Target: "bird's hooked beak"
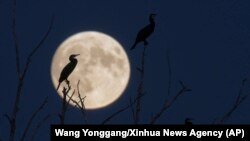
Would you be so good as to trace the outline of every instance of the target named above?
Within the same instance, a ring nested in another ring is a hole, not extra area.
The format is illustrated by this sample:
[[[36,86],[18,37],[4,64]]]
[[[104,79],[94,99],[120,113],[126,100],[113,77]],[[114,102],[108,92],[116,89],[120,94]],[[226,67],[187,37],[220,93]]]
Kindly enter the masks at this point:
[[[81,55],[79,54],[74,54],[74,57]]]

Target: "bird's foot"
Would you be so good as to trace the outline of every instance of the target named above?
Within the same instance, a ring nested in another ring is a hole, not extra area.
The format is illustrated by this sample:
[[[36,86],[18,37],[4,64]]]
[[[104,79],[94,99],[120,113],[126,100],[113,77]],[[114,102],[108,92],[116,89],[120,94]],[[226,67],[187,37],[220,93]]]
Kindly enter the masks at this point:
[[[66,80],[67,85],[71,84],[70,83],[70,81],[68,80]]]

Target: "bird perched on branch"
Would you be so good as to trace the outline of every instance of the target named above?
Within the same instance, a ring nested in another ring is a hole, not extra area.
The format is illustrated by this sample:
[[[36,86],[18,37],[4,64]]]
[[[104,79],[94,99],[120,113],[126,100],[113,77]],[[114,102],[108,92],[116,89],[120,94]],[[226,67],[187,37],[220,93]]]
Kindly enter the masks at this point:
[[[145,27],[138,32],[136,39],[133,45],[130,49],[131,50],[135,48],[138,43],[143,42],[144,42],[144,45],[146,45],[149,43],[145,40],[154,32],[155,27],[154,16],[155,18],[156,14],[150,14],[149,18],[150,24]]]
[[[73,54],[71,55],[70,55],[69,59],[70,61],[63,69],[60,75],[59,82],[57,89],[58,90],[62,82],[65,80],[67,84],[69,84],[68,77],[72,72],[76,66],[78,62],[76,58],[75,60],[75,57],[81,54]]]

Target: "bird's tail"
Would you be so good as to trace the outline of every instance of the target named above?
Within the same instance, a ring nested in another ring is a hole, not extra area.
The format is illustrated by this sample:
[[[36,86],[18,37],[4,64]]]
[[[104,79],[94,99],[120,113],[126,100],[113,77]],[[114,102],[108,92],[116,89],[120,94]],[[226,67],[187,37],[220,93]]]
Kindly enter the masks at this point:
[[[133,50],[136,46],[137,42],[136,44],[136,41],[130,49],[131,50]]]
[[[61,82],[60,81],[57,88],[57,92],[60,86]]]

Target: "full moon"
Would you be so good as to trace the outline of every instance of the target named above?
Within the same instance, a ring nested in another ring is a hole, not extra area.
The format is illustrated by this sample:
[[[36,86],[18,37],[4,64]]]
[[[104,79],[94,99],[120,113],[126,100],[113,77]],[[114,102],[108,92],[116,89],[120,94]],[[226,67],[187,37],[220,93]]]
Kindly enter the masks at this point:
[[[127,86],[130,76],[130,67],[129,60],[125,51],[119,42],[110,36],[103,33],[91,31],[77,33],[71,36],[61,43],[54,54],[51,66],[51,76],[54,87],[57,88],[59,82],[58,82],[61,72],[65,66],[69,63],[69,56],[72,54],[80,54],[79,56],[75,57],[78,62],[75,68],[68,78],[71,89],[67,97],[67,101],[73,106],[77,105],[73,101],[79,102],[80,100],[78,93],[78,87],[79,89],[80,98],[84,98],[84,103],[85,109],[96,109],[105,107],[109,105],[118,99],[123,93]],[[63,88],[68,88],[66,81],[63,81],[60,86],[57,92],[63,98]],[[69,96],[74,92],[72,99],[73,100],[69,100]],[[77,87],[78,81],[79,85]]]

